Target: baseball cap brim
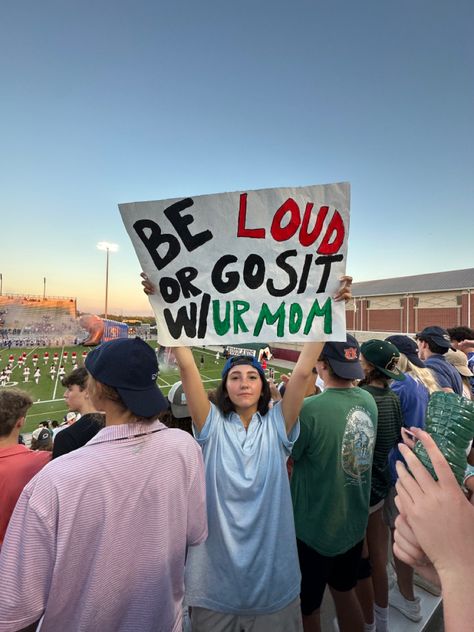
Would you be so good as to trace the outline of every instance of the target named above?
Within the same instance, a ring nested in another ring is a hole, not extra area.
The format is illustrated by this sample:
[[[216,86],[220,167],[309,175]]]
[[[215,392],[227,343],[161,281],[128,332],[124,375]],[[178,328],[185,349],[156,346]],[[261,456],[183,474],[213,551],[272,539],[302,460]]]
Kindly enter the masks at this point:
[[[262,366],[254,356],[231,356],[226,362],[222,371],[222,379],[226,376],[233,367],[240,365],[249,365],[256,369],[264,379],[266,375]]]
[[[146,389],[140,390],[132,390],[119,387],[116,389],[125,405],[131,412],[140,417],[152,417],[169,408],[169,404],[167,399],[163,395],[156,384],[155,384]]]
[[[382,373],[391,379],[398,381],[402,381],[406,379],[406,378],[405,374],[398,369],[394,371],[393,371],[377,366],[376,368]]]
[[[356,379],[361,380],[365,377],[363,370],[359,361],[353,362],[345,362],[337,360],[327,357],[326,359],[336,376],[343,379],[352,380]]]
[[[453,365],[459,373],[461,375],[465,377],[473,377],[474,374],[472,373],[468,367],[456,365]]]
[[[189,409],[188,409],[187,405],[178,405],[171,403],[170,405],[173,416],[177,418],[178,419],[182,419],[188,417],[190,417]]]
[[[417,354],[413,353],[407,353],[402,351],[409,361],[414,365],[420,368],[426,368],[426,367],[425,363],[421,360]]]

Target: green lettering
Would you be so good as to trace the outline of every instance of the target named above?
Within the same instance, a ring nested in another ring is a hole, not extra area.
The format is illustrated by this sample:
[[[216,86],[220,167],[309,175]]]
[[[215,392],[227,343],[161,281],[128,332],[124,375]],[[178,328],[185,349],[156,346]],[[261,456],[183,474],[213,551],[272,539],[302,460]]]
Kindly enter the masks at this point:
[[[304,334],[307,335],[311,330],[313,322],[315,316],[324,317],[324,321],[323,330],[326,335],[332,333],[332,300],[329,296],[326,301],[321,308],[317,299],[315,299],[308,315],[304,329]]]
[[[259,336],[264,322],[271,325],[275,323],[278,319],[277,332],[277,337],[281,338],[284,334],[285,312],[285,304],[283,301],[273,315],[266,303],[263,303],[254,329],[253,336]]]
[[[225,302],[225,313],[224,320],[221,320],[220,315],[220,300],[212,300],[213,308],[213,320],[214,328],[216,332],[219,336],[223,336],[229,331],[230,327],[230,302],[228,301]]]
[[[290,305],[289,318],[289,333],[293,334],[298,332],[301,326],[303,317],[303,312],[301,306],[297,303],[293,303]]]
[[[235,334],[239,333],[239,326],[242,332],[248,332],[248,329],[243,320],[241,315],[246,312],[250,309],[250,303],[243,301],[233,301],[233,310],[234,308],[233,318],[234,332]]]

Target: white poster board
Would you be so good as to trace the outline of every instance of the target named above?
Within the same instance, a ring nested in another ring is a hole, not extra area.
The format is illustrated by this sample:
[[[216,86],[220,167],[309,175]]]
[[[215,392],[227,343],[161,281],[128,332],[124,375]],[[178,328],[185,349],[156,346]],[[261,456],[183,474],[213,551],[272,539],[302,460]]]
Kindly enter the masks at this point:
[[[345,273],[349,224],[349,206],[350,188],[348,182],[297,188],[282,188],[228,193],[155,201],[119,204],[121,215],[142,267],[158,291],[149,299],[156,316],[159,344],[167,346],[217,344],[236,344],[262,341],[275,343],[311,340],[345,340],[345,303],[336,303],[331,299],[339,287],[339,278]]]

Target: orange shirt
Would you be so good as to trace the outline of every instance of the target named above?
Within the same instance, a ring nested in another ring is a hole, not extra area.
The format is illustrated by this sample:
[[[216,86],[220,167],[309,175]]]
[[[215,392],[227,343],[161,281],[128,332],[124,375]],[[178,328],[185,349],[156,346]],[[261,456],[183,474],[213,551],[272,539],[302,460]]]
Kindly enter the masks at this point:
[[[9,521],[19,497],[25,486],[36,473],[51,460],[51,452],[41,451],[33,451],[22,445],[18,444],[7,448],[0,449],[0,549],[2,544]]]

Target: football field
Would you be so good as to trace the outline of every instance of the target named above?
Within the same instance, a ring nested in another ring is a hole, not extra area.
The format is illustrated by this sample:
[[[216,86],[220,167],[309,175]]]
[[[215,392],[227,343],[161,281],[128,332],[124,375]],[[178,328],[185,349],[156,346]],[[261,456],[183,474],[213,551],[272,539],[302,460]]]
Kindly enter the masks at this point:
[[[56,420],[61,423],[67,410],[63,397],[64,391],[59,374],[59,370],[62,364],[66,375],[73,370],[72,354],[76,353],[78,367],[83,365],[83,353],[87,348],[78,346],[62,347],[16,347],[0,349],[0,373],[9,365],[9,359],[12,355],[11,372],[4,388],[17,387],[29,393],[34,402],[28,413],[22,432],[27,433],[36,428],[39,422],[47,420]],[[204,348],[193,348],[193,353],[206,390],[214,389],[219,382],[224,361],[220,352],[220,358],[216,360],[216,351]],[[179,371],[172,361],[164,363],[160,361],[160,371],[157,382],[162,392],[166,395],[174,383],[179,380]],[[280,373],[289,371],[279,367],[272,362],[268,364],[275,369],[275,380],[278,381]],[[40,376],[37,384],[33,376],[38,367],[40,371]],[[24,373],[27,366],[30,370],[27,382]],[[157,344],[150,340],[149,345],[155,350]],[[51,372],[51,366],[55,367],[55,373]],[[45,352],[49,354],[46,362],[45,358]],[[55,353],[57,358],[55,363]],[[19,360],[23,357],[24,361]]]

